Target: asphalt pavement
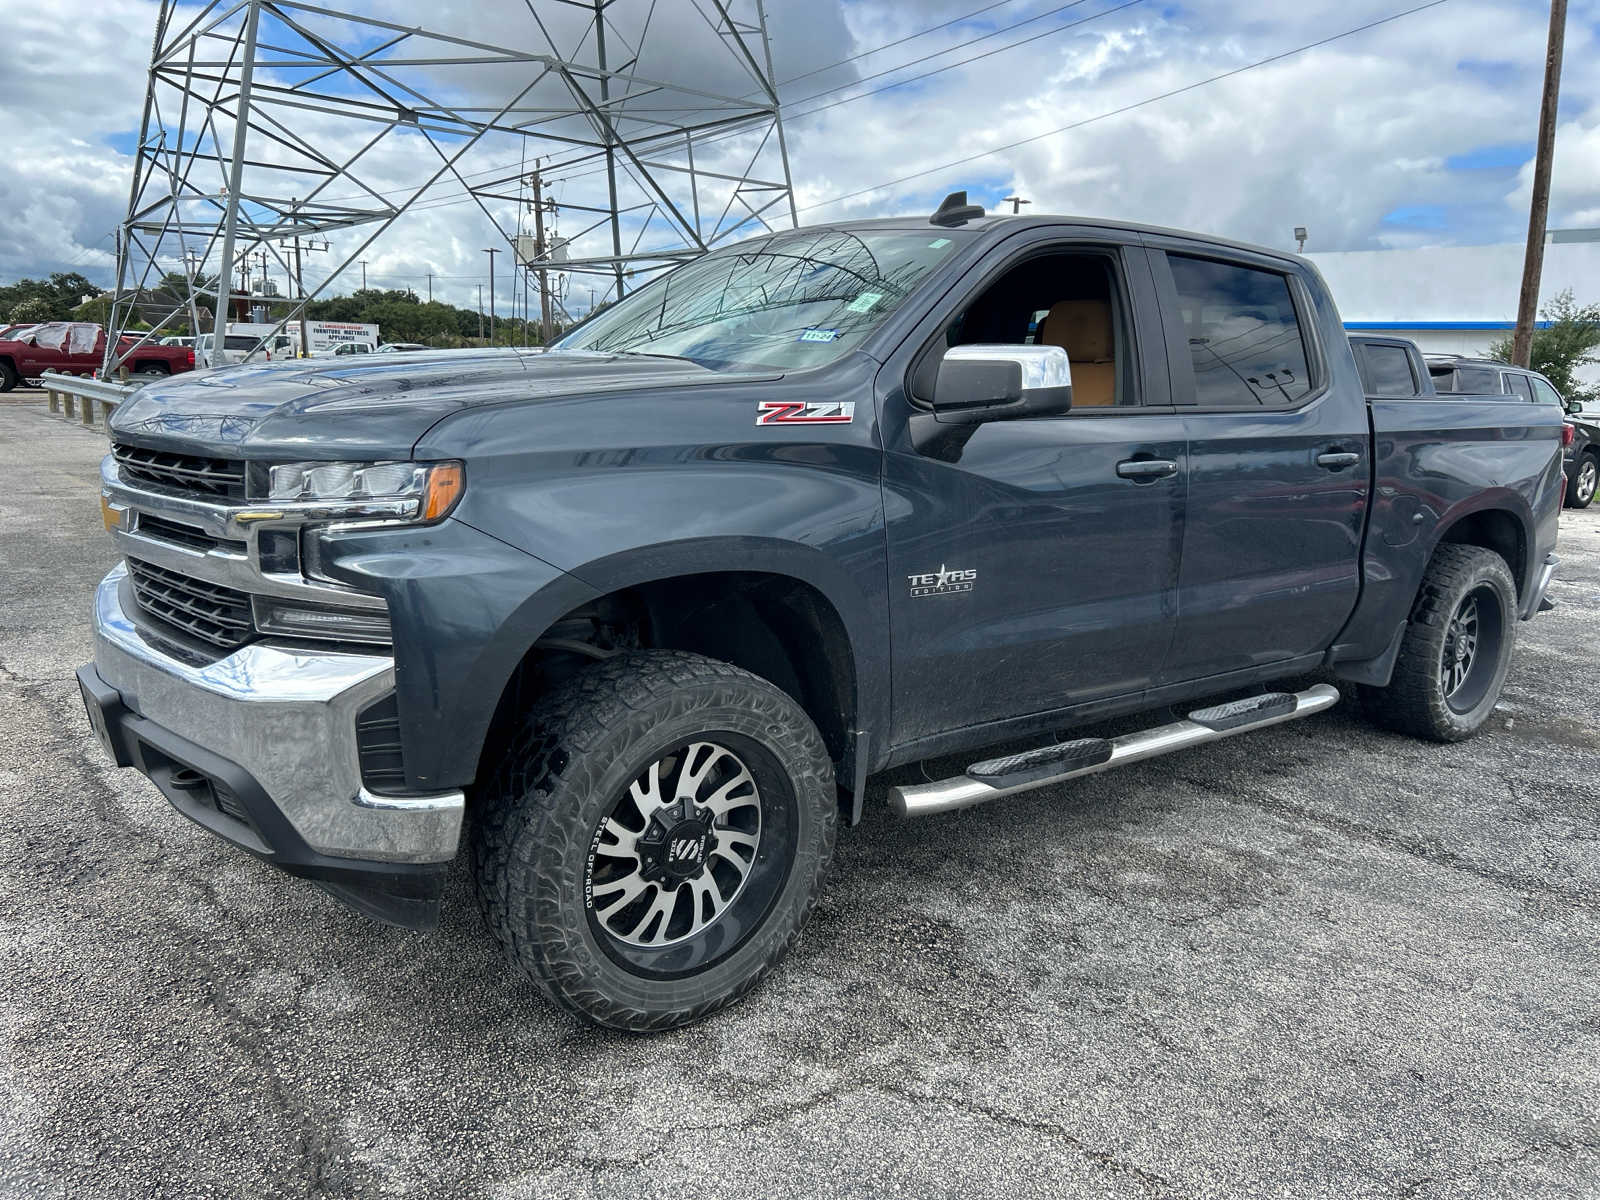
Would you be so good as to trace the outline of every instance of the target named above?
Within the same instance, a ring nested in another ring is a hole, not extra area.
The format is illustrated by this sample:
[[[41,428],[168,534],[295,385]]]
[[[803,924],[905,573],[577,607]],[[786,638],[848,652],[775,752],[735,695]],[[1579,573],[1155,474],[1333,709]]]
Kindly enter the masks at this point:
[[[497,955],[458,871],[440,931],[424,936],[381,927],[208,836],[176,813],[136,772],[114,770],[89,738],[71,670],[92,656],[88,600],[115,556],[98,516],[96,466],[106,438],[21,402],[0,408],[0,1196],[175,1196],[724,1197],[1564,1197],[1600,1195],[1600,721],[1600,508],[1564,514],[1554,611],[1523,627],[1503,704],[1476,741],[1444,748],[1369,729],[1347,700],[1329,714],[947,817],[903,824],[888,816],[878,780],[862,827],[843,833],[828,893],[791,957],[749,1000],[693,1029],[644,1038],[593,1031],[552,1008]]]

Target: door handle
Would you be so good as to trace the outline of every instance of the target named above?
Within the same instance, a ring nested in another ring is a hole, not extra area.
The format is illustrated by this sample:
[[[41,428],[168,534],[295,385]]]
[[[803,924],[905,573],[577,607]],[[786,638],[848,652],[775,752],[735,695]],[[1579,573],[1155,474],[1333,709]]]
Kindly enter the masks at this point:
[[[1136,480],[1151,480],[1176,474],[1178,470],[1177,461],[1166,459],[1131,459],[1119,462],[1116,467],[1116,472],[1119,477]]]
[[[1355,452],[1330,451],[1318,455],[1316,459],[1317,464],[1330,470],[1338,470],[1355,464],[1360,461],[1361,455]]]

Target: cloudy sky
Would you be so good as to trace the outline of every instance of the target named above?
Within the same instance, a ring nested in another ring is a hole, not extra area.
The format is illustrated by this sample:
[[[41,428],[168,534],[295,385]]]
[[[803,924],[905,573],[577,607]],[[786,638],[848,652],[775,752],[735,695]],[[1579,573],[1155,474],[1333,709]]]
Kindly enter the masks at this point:
[[[928,211],[946,191],[963,186],[986,205],[1012,193],[1032,200],[1031,212],[1079,213],[1193,228],[1285,246],[1296,224],[1310,228],[1310,250],[1508,242],[1524,236],[1548,6],[1519,0],[1450,0],[1349,36],[1338,36],[1414,7],[1422,0],[1202,0],[1179,4],[1141,0],[766,0],[801,222]],[[126,208],[157,5],[146,0],[0,0],[8,34],[7,81],[0,95],[10,169],[0,176],[0,281],[73,269],[107,285],[113,278],[113,231]],[[361,256],[373,286],[408,287],[474,305],[496,234],[524,217],[515,185],[486,211],[448,174]],[[1569,24],[1551,225],[1600,227],[1600,72],[1592,68],[1600,35],[1600,0],[1574,0]],[[553,0],[397,1],[358,10],[386,21],[538,54],[550,47],[592,62],[593,46]],[[640,74],[723,95],[750,91],[689,0],[615,0],[611,52],[634,41],[653,6]],[[360,158],[360,184],[324,186],[322,198],[353,205],[402,202],[464,143],[400,127]],[[395,69],[390,78],[453,107],[497,108],[531,84],[539,70],[525,58],[466,67]],[[286,134],[348,156],[384,127],[338,115],[278,109]],[[556,149],[495,135],[472,147],[457,165],[475,184]],[[575,236],[589,224],[580,207],[604,203],[604,174],[575,168],[552,185],[560,232]],[[381,62],[383,33],[294,12],[302,27]],[[755,147],[749,136],[703,147],[698,162],[738,175]],[[346,231],[307,263],[308,282],[321,283],[335,261],[353,253],[366,235]],[[557,103],[562,84],[547,77],[523,97],[527,106]],[[312,186],[280,175],[253,183],[263,196]],[[262,78],[279,85],[298,79],[280,56]],[[284,165],[294,154],[263,142],[251,154]],[[648,109],[690,104],[679,92],[639,101]],[[330,292],[360,285],[358,266],[330,283]],[[288,43],[287,26],[264,22],[275,47]],[[163,110],[172,140],[178,111],[171,93]],[[625,242],[638,236],[643,209],[625,221]],[[759,172],[775,169],[775,142],[758,159]],[[604,229],[573,243],[598,250]],[[572,288],[573,308],[583,308],[587,286]],[[723,197],[700,196],[708,219]],[[500,257],[500,308],[510,281]],[[664,235],[658,217],[639,244]],[[353,103],[372,96],[340,84]],[[179,25],[201,9],[178,8]]]

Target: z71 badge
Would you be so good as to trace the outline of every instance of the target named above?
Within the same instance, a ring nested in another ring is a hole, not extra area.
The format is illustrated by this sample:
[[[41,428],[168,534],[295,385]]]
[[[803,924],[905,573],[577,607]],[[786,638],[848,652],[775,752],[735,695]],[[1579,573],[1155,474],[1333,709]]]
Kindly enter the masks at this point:
[[[758,403],[757,426],[807,424],[832,424],[853,422],[855,402],[841,402],[808,404],[798,402],[768,401]]]

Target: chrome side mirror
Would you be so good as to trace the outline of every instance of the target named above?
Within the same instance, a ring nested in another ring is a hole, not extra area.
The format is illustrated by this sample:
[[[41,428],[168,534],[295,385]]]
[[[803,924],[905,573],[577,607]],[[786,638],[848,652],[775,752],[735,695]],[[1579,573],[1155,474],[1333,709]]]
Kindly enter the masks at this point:
[[[1056,346],[997,344],[972,344],[948,348],[941,360],[931,401],[936,420],[946,424],[975,424],[996,420],[1011,420],[1064,414],[1071,409],[1072,392],[1070,360],[1065,350]]]

